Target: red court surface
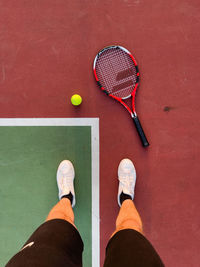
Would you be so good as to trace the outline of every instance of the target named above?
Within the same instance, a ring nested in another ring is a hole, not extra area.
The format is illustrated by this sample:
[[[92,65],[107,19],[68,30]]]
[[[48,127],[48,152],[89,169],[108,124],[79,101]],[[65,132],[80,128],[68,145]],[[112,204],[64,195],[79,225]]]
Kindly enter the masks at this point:
[[[63,117],[100,117],[100,207],[101,267],[103,263],[105,247],[115,225],[115,219],[119,209],[117,203],[117,168],[121,158],[128,157],[134,161],[137,172],[137,181],[135,202],[143,220],[145,234],[155,247],[166,265],[171,267],[198,267],[200,260],[199,248],[200,242],[200,216],[199,209],[200,197],[199,160],[200,134],[199,117],[200,113],[199,100],[199,52],[200,2],[196,0],[171,0],[165,1],[131,0],[117,1],[103,0],[79,0],[75,1],[63,0],[58,1],[48,0],[37,1],[33,0],[1,0],[0,5],[0,112],[1,118],[40,117],[52,118]],[[136,100],[136,109],[150,143],[150,148],[144,149],[141,145],[130,117],[123,107],[102,93],[97,86],[92,73],[93,59],[99,50],[110,44],[119,44],[131,51],[137,59],[141,76],[141,81]],[[84,103],[77,109],[70,104],[70,96],[75,93],[81,93]]]

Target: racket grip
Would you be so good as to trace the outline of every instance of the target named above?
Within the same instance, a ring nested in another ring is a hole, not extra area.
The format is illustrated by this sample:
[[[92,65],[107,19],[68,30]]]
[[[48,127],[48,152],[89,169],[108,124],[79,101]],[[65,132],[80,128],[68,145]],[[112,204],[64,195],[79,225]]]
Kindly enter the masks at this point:
[[[133,119],[134,123],[138,133],[143,146],[145,147],[149,146],[149,144],[143,130],[138,117],[136,116],[134,116]]]

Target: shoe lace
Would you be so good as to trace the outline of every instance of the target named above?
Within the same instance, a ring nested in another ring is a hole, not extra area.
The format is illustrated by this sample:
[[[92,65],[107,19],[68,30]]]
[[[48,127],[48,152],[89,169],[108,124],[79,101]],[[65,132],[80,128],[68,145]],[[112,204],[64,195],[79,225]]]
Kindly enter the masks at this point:
[[[63,174],[61,182],[61,188],[63,189],[70,186],[71,184],[71,182],[69,178],[68,180],[68,175],[67,174]]]
[[[123,186],[123,187],[131,189],[134,189],[134,184],[133,179],[130,175],[126,174],[128,175],[124,175],[120,177],[120,181]]]

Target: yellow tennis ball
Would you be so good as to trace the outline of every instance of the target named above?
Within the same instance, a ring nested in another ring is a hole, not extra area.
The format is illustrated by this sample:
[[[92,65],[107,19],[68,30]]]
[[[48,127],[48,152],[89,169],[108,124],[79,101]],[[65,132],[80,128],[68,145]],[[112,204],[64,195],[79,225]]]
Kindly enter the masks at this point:
[[[82,102],[82,97],[80,95],[76,94],[74,94],[71,98],[71,103],[76,106],[80,105]]]

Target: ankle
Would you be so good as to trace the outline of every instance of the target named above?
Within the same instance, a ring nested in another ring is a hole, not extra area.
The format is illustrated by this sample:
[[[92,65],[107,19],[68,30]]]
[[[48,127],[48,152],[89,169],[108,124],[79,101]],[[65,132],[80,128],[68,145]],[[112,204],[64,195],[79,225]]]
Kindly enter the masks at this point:
[[[69,200],[72,206],[73,200],[73,196],[71,192],[69,194],[65,195],[62,196],[61,199],[65,198]]]
[[[126,194],[123,192],[120,194],[120,200],[121,206],[125,200],[131,200],[132,202],[132,197],[130,195]]]

